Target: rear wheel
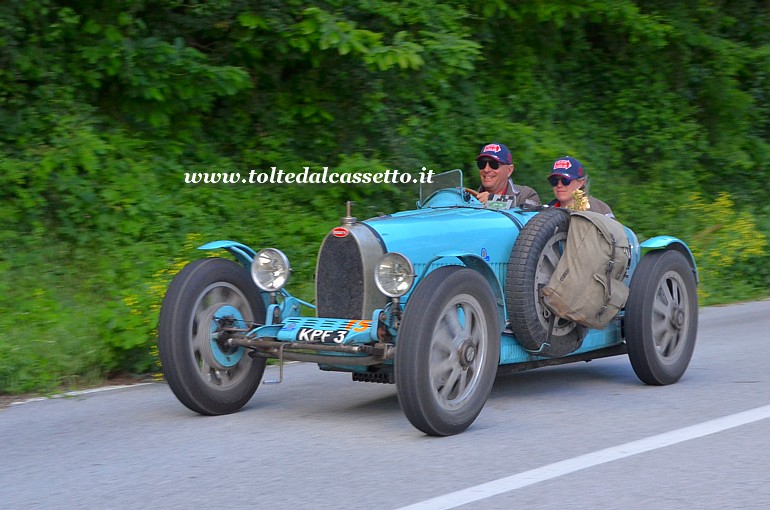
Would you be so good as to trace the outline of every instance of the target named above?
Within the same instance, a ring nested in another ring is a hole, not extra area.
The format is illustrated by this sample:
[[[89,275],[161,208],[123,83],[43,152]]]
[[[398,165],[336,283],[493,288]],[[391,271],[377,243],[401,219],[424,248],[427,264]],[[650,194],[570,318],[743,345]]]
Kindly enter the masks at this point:
[[[408,419],[415,427],[429,435],[444,436],[460,433],[473,423],[485,404],[494,382],[500,353],[499,322],[496,301],[488,283],[477,271],[457,266],[448,266],[439,268],[428,274],[409,299],[398,336],[394,369],[399,401]]]
[[[624,327],[629,357],[635,373],[642,382],[652,385],[667,385],[679,380],[688,366],[694,349],[697,335],[698,309],[697,286],[692,268],[682,253],[670,250],[650,252],[643,257],[634,272],[630,286],[630,292],[624,315]]]
[[[260,383],[267,361],[263,358],[251,358],[243,347],[231,347],[226,343],[227,334],[222,328],[250,328],[256,322],[264,323],[265,309],[258,290],[245,269],[234,262],[220,258],[208,258],[189,263],[173,279],[162,304],[158,328],[158,347],[165,378],[176,397],[189,409],[205,415],[217,415],[235,412],[248,402]]]

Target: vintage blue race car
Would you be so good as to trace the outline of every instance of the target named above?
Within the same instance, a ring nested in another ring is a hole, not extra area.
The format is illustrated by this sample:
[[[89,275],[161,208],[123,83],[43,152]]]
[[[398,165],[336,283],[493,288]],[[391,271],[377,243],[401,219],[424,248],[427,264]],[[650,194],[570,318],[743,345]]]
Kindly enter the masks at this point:
[[[166,380],[177,398],[187,407],[206,416],[236,412],[249,401],[260,384],[268,358],[279,360],[281,382],[285,360],[317,363],[321,370],[350,372],[354,381],[395,383],[400,404],[411,424],[428,435],[444,436],[463,432],[481,412],[497,374],[627,353],[638,379],[650,385],[673,384],[683,375],[691,359],[697,334],[698,304],[696,263],[686,243],[669,236],[651,238],[640,244],[632,231],[622,225],[630,244],[629,261],[624,281],[630,289],[623,307],[602,329],[591,329],[557,315],[544,303],[543,292],[564,253],[571,216],[567,210],[543,207],[532,209],[510,208],[481,204],[462,182],[460,170],[436,175],[431,183],[422,184],[417,209],[359,221],[348,213],[323,241],[317,258],[315,307],[292,296],[284,288],[291,270],[286,256],[275,247],[257,251],[234,241],[217,241],[199,247],[204,250],[224,249],[237,259],[206,258],[190,263],[172,279],[159,316],[159,350]]]

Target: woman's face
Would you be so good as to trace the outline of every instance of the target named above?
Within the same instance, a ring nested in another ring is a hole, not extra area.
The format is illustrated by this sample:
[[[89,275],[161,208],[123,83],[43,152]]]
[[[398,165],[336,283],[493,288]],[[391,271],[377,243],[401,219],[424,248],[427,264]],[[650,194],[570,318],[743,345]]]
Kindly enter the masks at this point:
[[[578,179],[570,180],[566,178],[559,178],[554,175],[554,180],[557,180],[556,184],[553,188],[555,198],[560,202],[562,207],[571,205],[573,198],[572,193],[581,187],[585,183],[585,179]],[[569,184],[564,184],[566,180]]]

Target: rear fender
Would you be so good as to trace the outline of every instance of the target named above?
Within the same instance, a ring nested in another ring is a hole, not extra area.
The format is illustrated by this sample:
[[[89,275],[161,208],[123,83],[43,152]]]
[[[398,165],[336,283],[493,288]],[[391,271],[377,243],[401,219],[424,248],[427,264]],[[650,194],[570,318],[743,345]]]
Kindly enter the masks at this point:
[[[647,253],[653,250],[661,250],[661,249],[678,251],[683,254],[689,263],[693,272],[696,282],[699,283],[699,276],[694,256],[686,243],[675,237],[669,236],[657,236],[642,242],[640,245],[642,256]]]
[[[418,282],[428,273],[432,270],[443,265],[458,265],[452,259],[459,259],[464,266],[480,273],[487,281],[491,288],[497,304],[499,318],[501,330],[505,327],[506,319],[505,301],[502,288],[493,270],[487,262],[479,256],[472,253],[457,251],[445,251],[437,254],[427,263],[423,272],[419,277]]]

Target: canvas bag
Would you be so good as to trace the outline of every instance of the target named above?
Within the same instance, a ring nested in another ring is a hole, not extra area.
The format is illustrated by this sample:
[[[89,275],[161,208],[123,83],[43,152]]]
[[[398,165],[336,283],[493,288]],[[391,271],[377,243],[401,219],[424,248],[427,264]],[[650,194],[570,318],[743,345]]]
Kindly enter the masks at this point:
[[[570,222],[564,252],[548,284],[542,291],[545,305],[558,316],[594,329],[603,329],[624,306],[629,294],[629,288],[623,281],[630,263],[631,252],[629,240],[624,228],[619,222],[600,213],[588,211],[572,211],[570,215]]]

